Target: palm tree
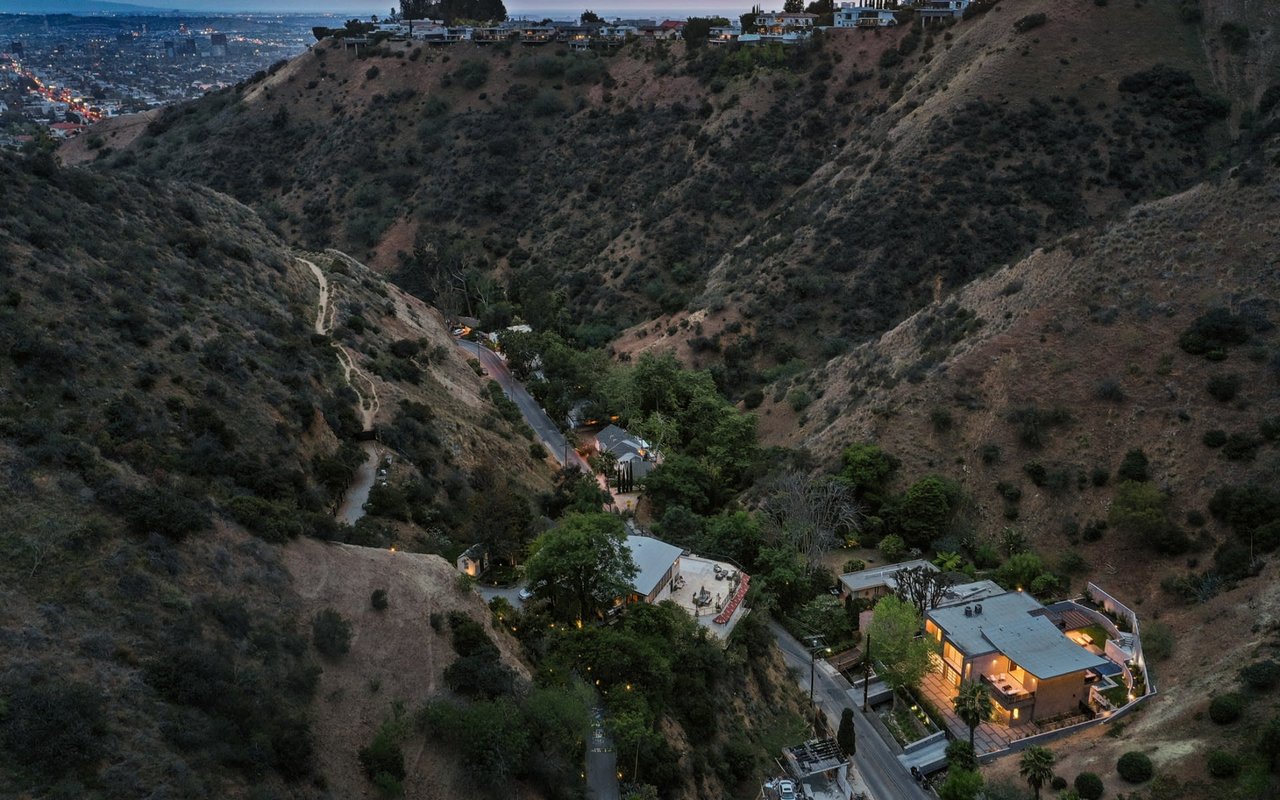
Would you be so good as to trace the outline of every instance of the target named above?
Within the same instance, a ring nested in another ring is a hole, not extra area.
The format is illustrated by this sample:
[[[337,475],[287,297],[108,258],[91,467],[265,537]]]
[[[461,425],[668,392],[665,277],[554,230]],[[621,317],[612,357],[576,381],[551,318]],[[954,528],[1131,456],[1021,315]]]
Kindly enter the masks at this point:
[[[1041,787],[1052,780],[1055,757],[1053,753],[1045,748],[1037,746],[1030,746],[1023,752],[1019,767],[1019,774],[1026,779],[1029,786],[1033,789],[1036,800],[1039,800]]]
[[[969,740],[970,748],[974,747],[975,728],[981,723],[990,719],[993,712],[992,700],[986,686],[980,682],[972,681],[963,684],[953,701],[953,707],[956,713],[969,727]]]

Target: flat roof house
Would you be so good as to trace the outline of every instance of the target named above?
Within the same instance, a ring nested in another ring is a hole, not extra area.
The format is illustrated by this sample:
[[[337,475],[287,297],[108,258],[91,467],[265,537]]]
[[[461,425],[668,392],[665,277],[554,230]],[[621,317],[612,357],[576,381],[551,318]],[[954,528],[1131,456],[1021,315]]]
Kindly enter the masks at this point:
[[[1007,724],[1040,721],[1077,711],[1088,699],[1087,672],[1108,666],[1109,662],[1073,642],[1046,616],[1044,606],[1023,592],[1007,592],[973,602],[944,605],[926,612],[925,633],[941,646],[942,678],[955,687],[963,681],[980,681],[988,685],[998,721]]]
[[[896,591],[897,583],[895,576],[900,570],[919,567],[937,571],[937,567],[927,560],[918,559],[911,561],[897,563],[850,573],[841,574],[840,579],[842,596],[851,596],[858,599],[875,600]]]
[[[642,601],[653,604],[668,598],[675,587],[676,578],[680,575],[680,560],[683,552],[681,548],[651,537],[627,535],[626,543],[637,569],[632,585],[634,592],[632,601]]]

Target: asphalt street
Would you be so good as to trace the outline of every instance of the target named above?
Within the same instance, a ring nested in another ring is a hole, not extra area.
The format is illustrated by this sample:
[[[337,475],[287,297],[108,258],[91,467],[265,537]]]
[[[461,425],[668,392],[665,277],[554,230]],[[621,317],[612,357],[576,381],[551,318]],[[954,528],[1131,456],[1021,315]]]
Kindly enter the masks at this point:
[[[549,416],[519,381],[512,376],[504,360],[494,352],[479,344],[457,338],[457,345],[471,356],[478,359],[487,374],[498,382],[507,397],[517,404],[525,419],[557,461],[563,465],[567,458],[570,465],[576,465],[586,473],[591,474],[589,466],[568,443],[565,437]]]
[[[585,768],[586,772],[587,796],[593,800],[619,800],[620,792],[616,769],[616,751],[603,723],[603,709],[598,706],[593,711],[593,720],[586,750]]]
[[[861,710],[860,697],[855,697],[851,684],[839,673],[829,668],[824,670],[821,664],[815,673],[814,699],[824,713],[832,730],[837,730],[844,707],[853,708],[857,747],[854,759],[855,765],[874,800],[933,800],[933,796],[925,792],[898,761],[896,755],[875,730]],[[809,689],[811,661],[809,650],[775,622],[770,622],[771,629],[788,666],[798,670],[800,687],[807,693]]]

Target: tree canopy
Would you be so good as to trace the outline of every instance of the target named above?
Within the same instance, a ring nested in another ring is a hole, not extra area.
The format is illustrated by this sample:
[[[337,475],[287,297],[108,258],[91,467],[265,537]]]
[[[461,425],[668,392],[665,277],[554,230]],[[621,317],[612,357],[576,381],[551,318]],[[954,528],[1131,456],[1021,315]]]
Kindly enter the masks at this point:
[[[637,571],[626,544],[625,528],[620,517],[603,513],[574,513],[566,516],[559,526],[542,534],[534,543],[533,552],[526,566],[526,575],[535,595],[549,598],[557,612],[563,617],[589,618],[616,599],[632,593],[631,582]]]
[[[927,640],[916,638],[921,622],[914,605],[891,595],[883,598],[876,604],[868,633],[871,638],[871,655],[879,665],[878,674],[895,692],[916,685],[930,669],[930,655],[933,649]]]

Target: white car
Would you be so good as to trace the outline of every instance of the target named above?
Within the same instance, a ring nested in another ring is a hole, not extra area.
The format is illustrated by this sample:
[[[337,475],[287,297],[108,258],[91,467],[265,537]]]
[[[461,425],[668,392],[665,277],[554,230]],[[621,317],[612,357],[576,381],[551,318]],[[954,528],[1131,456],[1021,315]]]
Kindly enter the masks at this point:
[[[518,593],[518,597],[521,602],[526,602],[533,597],[532,591],[527,587],[522,587]]]
[[[778,786],[780,800],[797,800],[797,796],[794,783],[789,780],[781,780]]]

